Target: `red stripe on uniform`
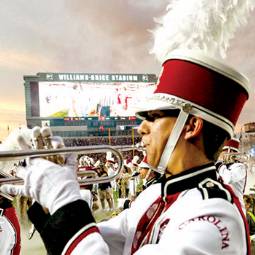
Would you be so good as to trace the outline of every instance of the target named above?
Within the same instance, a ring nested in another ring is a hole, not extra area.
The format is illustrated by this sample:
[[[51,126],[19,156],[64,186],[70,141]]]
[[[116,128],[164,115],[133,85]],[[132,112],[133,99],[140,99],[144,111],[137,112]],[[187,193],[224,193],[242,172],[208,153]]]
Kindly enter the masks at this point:
[[[247,255],[251,255],[250,238],[249,228],[248,223],[246,219],[246,217],[243,212],[241,204],[238,198],[235,194],[230,186],[225,184],[224,187],[231,193],[233,200],[234,203],[237,207],[239,212],[240,213],[245,226],[246,235],[247,251]]]
[[[97,227],[95,226],[92,227],[86,230],[77,237],[71,244],[68,248],[68,249],[65,254],[68,255],[70,255],[72,252],[81,241],[89,235],[96,232],[100,233],[99,232],[99,231]]]
[[[20,226],[16,212],[15,208],[13,207],[11,207],[4,210],[4,215],[8,221],[11,225],[15,233],[15,243],[11,251],[13,255],[17,255],[20,254],[21,246],[21,239],[20,230]]]
[[[178,197],[180,193],[175,193],[177,194],[167,196],[166,198],[166,202],[164,202],[161,196],[156,199],[149,207],[141,218],[137,226],[135,234],[133,239],[131,251],[131,254],[133,254],[141,247],[146,244],[148,244],[151,237],[152,231],[156,221],[162,213],[168,209],[176,200]]]

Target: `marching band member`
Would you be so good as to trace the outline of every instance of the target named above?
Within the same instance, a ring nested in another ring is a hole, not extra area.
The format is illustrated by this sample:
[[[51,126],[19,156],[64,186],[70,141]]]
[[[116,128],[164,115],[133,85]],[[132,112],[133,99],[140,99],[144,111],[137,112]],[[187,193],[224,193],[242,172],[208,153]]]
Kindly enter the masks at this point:
[[[96,175],[96,168],[91,165],[91,161],[89,157],[87,156],[82,156],[79,158],[79,162],[78,169],[77,173],[84,173],[87,171],[93,172],[94,171]],[[82,185],[80,189],[80,193],[83,200],[87,201],[88,204],[91,209],[93,205],[93,198],[92,193],[93,185]],[[83,180],[84,180],[89,177],[86,176],[84,177],[78,177]]]
[[[129,195],[129,190],[130,186],[129,183],[131,176],[132,178],[131,162],[127,163],[126,159],[125,161],[124,159],[124,165],[119,177],[119,180],[118,180],[120,188],[119,197],[123,199],[128,197]]]
[[[19,255],[21,250],[21,238],[20,223],[18,218],[16,209],[12,203],[13,197],[10,197],[8,194],[0,192],[0,254],[7,255]],[[22,135],[23,139],[29,139],[32,131],[24,127],[13,130],[3,142],[0,146],[0,150],[11,150],[15,149],[20,148],[19,144],[17,140],[17,136]],[[8,177],[13,176],[14,172],[16,174],[17,165],[20,164],[18,161],[4,161],[0,163],[0,178]]]
[[[139,195],[129,208],[110,220],[96,224],[91,212],[86,202],[81,200],[78,184],[71,164],[60,166],[43,159],[32,159],[26,168],[19,168],[19,175],[24,177],[24,186],[6,185],[1,186],[1,190],[13,194],[21,194],[32,197],[39,203],[29,209],[29,216],[40,233],[49,254],[79,255],[83,254],[114,255],[121,254],[150,255],[158,254],[162,255],[171,254],[179,255],[192,254],[242,255],[250,253],[249,237],[246,220],[239,201],[232,191],[216,178],[215,156],[225,140],[232,136],[234,128],[244,104],[248,97],[248,81],[243,75],[213,58],[208,56],[205,51],[198,53],[197,48],[208,49],[211,55],[216,44],[209,36],[219,36],[222,40],[222,32],[215,30],[200,35],[196,30],[194,36],[184,37],[184,33],[194,31],[195,25],[199,26],[212,25],[215,17],[215,10],[226,11],[236,6],[236,1],[222,4],[218,1],[180,1],[168,7],[167,23],[179,25],[188,21],[190,30],[174,32],[180,40],[183,38],[187,51],[173,51],[167,47],[169,41],[176,48],[176,41],[167,35],[167,44],[160,43],[159,53],[162,57],[163,67],[156,89],[151,96],[144,101],[136,114],[143,119],[138,129],[145,146],[148,162],[153,168],[164,175],[160,183],[150,186]],[[230,13],[216,13],[221,17],[215,20],[226,24],[226,17],[231,16],[231,21],[237,21]],[[48,208],[50,213],[38,219],[38,213],[43,214],[41,206]],[[201,6],[206,7],[206,15],[200,10]],[[162,23],[164,33],[170,29]],[[205,38],[212,45],[203,45]],[[195,42],[196,50],[189,49]],[[168,17],[174,12],[174,20]],[[207,20],[201,23],[201,17]],[[223,49],[215,47],[217,52]],[[161,40],[164,36],[157,36]],[[220,22],[219,27],[224,26]],[[223,46],[228,45],[224,41]],[[185,15],[181,16],[185,10]]]
[[[239,148],[240,143],[239,139],[235,138],[234,138],[227,140],[224,144],[222,151],[219,157],[219,161],[215,163],[218,165],[218,169],[217,169],[219,176],[223,179],[224,183],[229,184],[232,188],[234,192],[239,199],[242,206],[243,212],[246,213],[245,206],[245,204],[243,198],[244,193],[247,180],[247,166],[244,162],[240,162],[237,155],[236,159],[234,154],[239,153],[240,153]],[[232,157],[233,159],[230,158]]]
[[[16,210],[12,204],[12,203],[13,202],[2,195],[5,195],[0,193],[0,254],[7,255],[18,255],[20,254],[21,246],[21,241],[20,226],[18,218],[16,212]],[[0,178],[5,177],[0,174]]]
[[[99,183],[98,186],[98,192],[102,207],[102,209],[106,209],[105,204],[105,200],[107,201],[108,207],[109,210],[113,210],[113,204],[112,189],[111,182],[107,182],[103,183]],[[100,164],[97,170],[99,177],[102,176],[106,177],[108,174],[106,166],[104,164]]]
[[[131,161],[129,165],[132,172],[131,178],[130,178],[128,183],[129,187],[129,195],[135,197],[137,193],[137,186],[138,182],[137,178],[138,174],[139,174],[137,170],[138,170],[138,166],[139,156],[137,155],[135,155]]]
[[[107,169],[108,176],[112,177],[113,176],[116,174],[115,163],[114,159],[112,155],[112,152],[107,152],[106,155],[106,161],[105,165]],[[114,191],[117,192],[117,184],[115,180],[113,180],[112,182],[111,180],[111,185]]]
[[[164,176],[159,184],[152,185],[141,193],[132,204],[131,208],[125,210],[117,216],[108,221],[96,224],[91,212],[86,202],[81,200],[78,184],[73,169],[68,165],[63,167],[42,159],[32,159],[29,166],[19,169],[19,174],[25,179],[25,185],[20,187],[16,185],[3,185],[0,190],[14,194],[21,194],[32,197],[44,207],[49,208],[49,215],[45,215],[45,221],[35,215],[44,214],[37,203],[29,209],[29,216],[41,235],[49,254],[143,254],[169,254],[169,250],[174,254],[182,255],[187,253],[200,254],[237,254],[250,254],[249,239],[246,220],[239,201],[229,188],[218,181],[214,164],[214,156],[226,138],[231,135],[239,114],[248,96],[246,79],[240,74],[235,72],[235,78],[227,72],[228,68],[214,60],[190,52],[189,55],[179,53],[166,61],[156,90],[143,110],[136,114],[145,118],[138,129],[146,148],[148,163],[159,172],[165,171]],[[220,100],[223,96],[231,100],[231,107],[226,111],[224,105],[230,103]],[[202,98],[191,91],[203,90]],[[180,76],[184,71],[186,76]],[[212,94],[214,90],[218,92]]]

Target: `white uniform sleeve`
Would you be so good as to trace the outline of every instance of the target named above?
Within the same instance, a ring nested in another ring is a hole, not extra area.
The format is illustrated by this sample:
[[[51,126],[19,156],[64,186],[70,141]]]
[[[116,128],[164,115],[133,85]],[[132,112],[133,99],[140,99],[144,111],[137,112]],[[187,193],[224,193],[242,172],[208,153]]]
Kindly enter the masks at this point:
[[[5,216],[0,216],[0,254],[7,255],[11,255],[16,242],[16,236],[15,231],[12,226],[11,224]]]
[[[142,207],[141,204],[136,204],[140,197],[139,196],[130,208],[123,211],[117,216],[106,221],[101,222],[95,225],[98,227],[98,231],[91,233],[87,230],[82,230],[82,232],[86,235],[81,238],[73,237],[70,243],[66,245],[66,249],[72,250],[72,255],[81,254],[111,255],[129,254],[131,249],[132,241],[132,237],[134,233],[136,228],[136,224],[130,223],[130,221],[138,221],[139,219],[138,215],[143,214],[144,208],[144,203]],[[73,249],[71,249],[70,244],[77,240],[78,245]],[[95,241],[90,241],[93,235],[94,240]],[[92,242],[95,244],[91,246]],[[138,208],[140,211],[138,214]],[[85,233],[88,233],[87,236]],[[150,204],[150,202],[147,203]]]
[[[126,240],[128,224],[127,223],[127,214],[129,210],[130,209],[125,209],[127,210],[122,211],[118,216],[104,222],[102,222],[98,225],[101,235],[102,233],[103,238],[108,245],[110,250],[110,254],[113,255],[117,255],[122,254],[123,248],[124,250],[124,245]]]
[[[73,247],[68,246],[68,243],[62,254],[63,255],[67,254],[76,255],[88,254],[99,255],[110,255],[109,249],[107,245],[104,241],[102,237],[99,233],[95,232],[94,232],[81,239],[73,249],[71,248]]]

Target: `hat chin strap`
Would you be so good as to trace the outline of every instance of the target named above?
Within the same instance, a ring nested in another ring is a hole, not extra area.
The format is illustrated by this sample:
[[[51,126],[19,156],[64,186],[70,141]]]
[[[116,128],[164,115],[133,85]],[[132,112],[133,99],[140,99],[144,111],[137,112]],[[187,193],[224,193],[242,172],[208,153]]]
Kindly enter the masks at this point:
[[[172,131],[169,136],[168,140],[161,156],[159,164],[157,168],[155,169],[154,170],[162,174],[164,174],[167,167],[168,162],[172,155],[172,153],[177,143],[185,124],[188,118],[189,114],[189,112],[182,109],[181,110],[173,128]]]

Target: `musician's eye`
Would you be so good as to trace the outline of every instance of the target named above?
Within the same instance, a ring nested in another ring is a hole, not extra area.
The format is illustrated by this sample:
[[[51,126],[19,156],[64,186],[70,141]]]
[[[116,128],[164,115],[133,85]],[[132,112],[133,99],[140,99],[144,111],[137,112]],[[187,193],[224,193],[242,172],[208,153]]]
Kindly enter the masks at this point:
[[[165,117],[177,117],[179,113],[179,110],[177,109],[173,109],[175,110],[162,110],[152,111],[148,112],[146,116],[145,115],[145,120],[150,121],[148,122],[153,122],[157,119]]]
[[[148,112],[148,113],[145,119],[150,122],[154,122],[155,120],[166,116],[165,115],[163,112],[159,111],[155,112]]]

